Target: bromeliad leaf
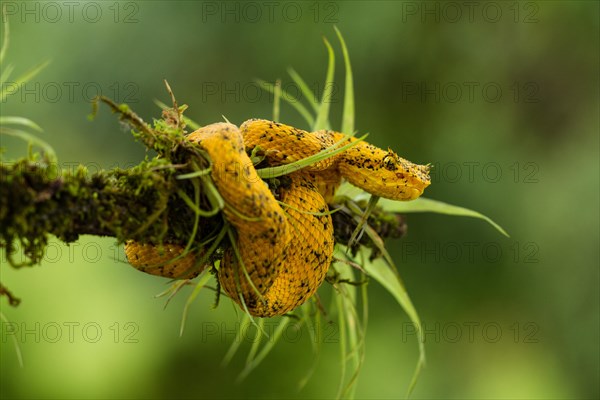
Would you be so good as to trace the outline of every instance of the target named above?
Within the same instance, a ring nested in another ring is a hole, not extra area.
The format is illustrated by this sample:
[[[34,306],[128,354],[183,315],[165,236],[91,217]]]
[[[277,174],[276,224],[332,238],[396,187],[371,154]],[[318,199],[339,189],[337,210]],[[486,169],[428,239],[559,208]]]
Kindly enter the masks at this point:
[[[322,99],[318,110],[317,111],[317,117],[312,129],[314,131],[324,129],[330,129],[329,118],[329,112],[331,100],[333,92],[334,84],[335,56],[332,48],[328,41],[324,37],[324,41],[328,51],[329,59],[324,89]]]
[[[372,261],[367,261],[363,266],[369,276],[381,284],[397,301],[407,314],[417,330],[418,334],[417,338],[419,346],[419,359],[415,368],[411,382],[409,386],[407,395],[411,393],[417,381],[419,375],[426,362],[424,344],[424,340],[420,318],[410,298],[400,277],[394,271],[395,267],[387,264],[383,259],[379,258]]]
[[[476,211],[466,208],[431,199],[421,197],[409,202],[397,202],[385,199],[381,199],[379,203],[386,211],[402,213],[429,212],[457,216],[471,217],[481,219],[487,222],[502,234],[507,237],[510,237],[508,233],[499,225],[490,218]]]

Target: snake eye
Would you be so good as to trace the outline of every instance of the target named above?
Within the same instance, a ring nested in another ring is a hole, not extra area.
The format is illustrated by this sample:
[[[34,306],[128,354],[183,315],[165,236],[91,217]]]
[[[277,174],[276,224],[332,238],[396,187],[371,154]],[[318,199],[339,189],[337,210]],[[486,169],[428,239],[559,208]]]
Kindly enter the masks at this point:
[[[385,169],[392,171],[396,169],[397,167],[397,158],[396,154],[392,151],[388,149],[388,153],[383,159],[383,165]]]

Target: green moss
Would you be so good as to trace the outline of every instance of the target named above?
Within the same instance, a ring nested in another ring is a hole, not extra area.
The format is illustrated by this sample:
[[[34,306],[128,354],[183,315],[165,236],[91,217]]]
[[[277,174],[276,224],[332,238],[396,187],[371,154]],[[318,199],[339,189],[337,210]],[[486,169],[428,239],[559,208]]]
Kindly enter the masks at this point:
[[[82,234],[116,237],[120,243],[130,238],[142,242],[159,244],[165,241],[186,243],[191,235],[195,214],[180,198],[176,193],[182,191],[190,196],[194,190],[191,180],[176,180],[177,175],[193,171],[197,165],[207,166],[209,162],[198,148],[186,141],[184,127],[167,110],[163,115],[165,119],[156,120],[151,128],[125,105],[117,105],[107,99],[101,99],[120,115],[120,119],[136,128],[133,135],[149,148],[159,153],[156,157],[145,160],[133,168],[105,170],[90,174],[82,165],[74,171],[57,176],[55,166],[46,159],[36,162],[29,159],[21,159],[14,163],[1,163],[0,171],[0,246],[5,248],[8,262],[14,267],[37,264],[42,259],[49,235],[53,235],[67,243],[75,241]],[[201,221],[196,241],[201,242],[205,232],[211,232],[219,222],[219,218]],[[22,250],[28,261],[16,263],[13,256],[18,247]],[[207,203],[206,199],[201,196],[200,203]]]

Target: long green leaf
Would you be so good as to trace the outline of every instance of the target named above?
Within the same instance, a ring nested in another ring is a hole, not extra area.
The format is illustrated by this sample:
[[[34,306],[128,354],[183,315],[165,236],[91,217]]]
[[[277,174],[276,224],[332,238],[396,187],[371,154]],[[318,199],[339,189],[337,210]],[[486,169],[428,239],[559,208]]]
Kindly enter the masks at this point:
[[[316,97],[315,93],[311,90],[304,80],[293,68],[289,68],[288,73],[292,79],[298,86],[301,92],[304,97],[309,103],[316,113],[318,112],[320,104]]]
[[[369,200],[368,204],[365,210],[362,214],[356,227],[352,233],[350,238],[348,242],[348,247],[351,248],[355,245],[359,236],[363,231],[369,217],[374,209],[375,209],[380,198],[379,196],[372,195]]]
[[[12,73],[14,69],[14,67],[12,64],[8,64],[6,67],[2,67],[2,71],[0,75],[0,84],[3,84],[8,81],[8,80]]]
[[[510,237],[508,233],[499,225],[490,218],[476,211],[466,208],[431,199],[421,197],[415,200],[406,202],[395,201],[387,199],[381,199],[379,203],[386,211],[402,213],[427,212],[432,212],[442,214],[457,216],[463,216],[477,218],[486,221],[506,237]]]
[[[2,45],[0,49],[0,66],[2,66],[8,49],[10,32],[9,29],[9,25],[8,18],[6,14],[6,5],[3,5],[0,16],[3,22],[4,28]]]
[[[56,162],[57,158],[55,153],[52,147],[46,142],[32,134],[28,132],[22,130],[4,127],[0,127],[0,134],[5,134],[17,137],[33,145],[39,146],[46,154],[51,162]]]
[[[336,286],[338,298],[338,310],[342,315],[345,322],[345,326],[347,333],[347,341],[342,363],[351,363],[353,369],[349,379],[344,385],[343,379],[338,390],[337,398],[354,398],[354,394],[358,377],[364,360],[365,342],[365,333],[356,308],[357,302],[357,287],[351,284],[339,283]],[[352,282],[356,279],[354,271],[350,265],[343,263],[336,263],[335,267],[340,279]]]
[[[322,335],[321,313],[316,305],[317,301],[314,297],[312,303],[308,303],[301,307],[303,314],[302,320],[309,334],[314,356],[312,364],[303,378],[298,383],[297,389],[299,391],[306,386],[312,376],[317,368],[323,342]],[[313,304],[315,305],[314,316],[311,313]]]
[[[17,358],[19,365],[22,369],[24,366],[23,357],[19,343],[16,337],[16,335],[11,335]],[[0,311],[0,321],[1,319],[5,325],[11,324],[4,314]]]
[[[51,61],[46,61],[31,69],[20,76],[12,83],[16,86],[18,90],[22,84],[29,81],[43,70]],[[14,94],[14,92],[10,93],[6,89],[8,85],[5,88],[4,85],[0,91],[0,101],[5,101],[6,97],[10,94]]]
[[[253,339],[251,347],[246,360],[246,365],[250,365],[253,362],[260,345],[262,338],[262,333],[264,330],[264,324],[265,318],[260,318],[258,322],[260,329],[255,331],[256,333]]]
[[[236,336],[230,346],[223,360],[222,361],[221,366],[225,367],[229,364],[238,350],[241,344],[244,339],[244,334],[250,326],[251,322],[251,317],[247,314],[243,314],[239,327],[237,331]]]
[[[359,141],[363,140],[369,134],[366,134],[356,140],[350,141],[345,145],[338,147],[337,146],[342,143],[348,141],[348,137],[344,138],[337,142],[332,146],[325,149],[313,155],[304,158],[289,164],[285,164],[277,167],[268,167],[257,170],[258,176],[263,179],[269,179],[288,174],[333,156],[344,151],[353,146],[357,145]]]
[[[307,108],[301,103],[300,99],[292,95],[287,91],[282,89],[281,91],[282,99],[290,104],[294,108],[296,109],[301,116],[305,119],[309,126],[312,126],[314,123],[314,118]],[[274,94],[275,90],[274,85],[268,82],[258,79],[256,81],[260,88],[264,90]]]
[[[281,88],[281,80],[278,79],[275,84],[274,86],[273,99],[273,121],[275,122],[279,122],[280,120],[280,110]]]
[[[188,313],[191,305],[199,294],[201,290],[212,276],[209,272],[208,274],[209,269],[205,269],[201,274],[200,278],[197,283],[192,293],[191,293],[186,301],[183,311],[183,313],[180,325],[180,337],[183,336],[184,331]]]
[[[345,84],[344,101],[342,119],[342,132],[348,135],[353,135],[354,129],[355,107],[354,98],[353,77],[349,54],[346,44],[341,33],[338,28],[334,26],[337,35],[341,45],[343,53],[345,68]]]
[[[283,317],[279,322],[276,329],[271,338],[268,339],[265,344],[260,351],[250,362],[246,364],[244,368],[235,381],[240,382],[246,378],[250,372],[252,372],[264,359],[270,352],[281,337],[286,327],[291,319],[289,318]]]
[[[29,119],[23,117],[11,116],[0,116],[0,125],[18,125],[30,128],[34,130],[39,132],[43,132],[42,128],[34,122]]]
[[[324,38],[324,42],[327,48],[329,59],[322,99],[317,113],[317,117],[315,123],[312,128],[313,131],[324,129],[329,129],[329,113],[334,84],[335,58],[333,49],[329,42]]]
[[[420,318],[400,278],[393,271],[391,266],[387,265],[383,259],[376,259],[370,262],[366,262],[363,266],[368,275],[380,283],[397,301],[405,311],[416,328],[418,333],[419,357],[411,382],[408,389],[408,395],[413,390],[421,370],[426,363],[424,344],[424,340]]]
[[[344,390],[344,383],[346,379],[346,366],[347,364],[346,355],[348,351],[347,334],[346,322],[345,315],[343,311],[343,298],[342,293],[336,292],[337,296],[335,298],[336,305],[338,316],[339,333],[340,359],[340,379],[336,396],[336,399],[340,399]]]

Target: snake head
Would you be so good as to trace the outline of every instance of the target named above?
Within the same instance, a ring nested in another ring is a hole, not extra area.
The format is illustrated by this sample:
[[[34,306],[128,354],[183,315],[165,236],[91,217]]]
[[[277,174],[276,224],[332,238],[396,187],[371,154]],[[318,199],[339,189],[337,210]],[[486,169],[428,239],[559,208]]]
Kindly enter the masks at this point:
[[[383,182],[390,182],[387,186],[391,186],[391,193],[381,197],[385,197],[400,200],[412,200],[418,198],[423,192],[426,187],[430,185],[431,181],[429,175],[430,165],[419,165],[398,156],[395,152],[388,148],[387,154],[384,155],[381,162],[382,168],[380,174],[385,178]],[[396,190],[392,190],[395,186]]]
[[[366,143],[362,143],[347,150],[339,164],[339,169],[343,176],[352,184],[374,195],[395,200],[412,200],[418,198],[427,186],[431,183],[429,175],[429,166],[415,164],[399,156],[390,149],[386,151]]]

